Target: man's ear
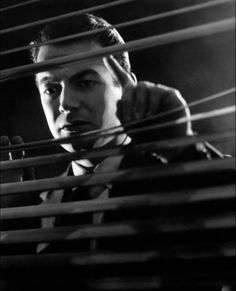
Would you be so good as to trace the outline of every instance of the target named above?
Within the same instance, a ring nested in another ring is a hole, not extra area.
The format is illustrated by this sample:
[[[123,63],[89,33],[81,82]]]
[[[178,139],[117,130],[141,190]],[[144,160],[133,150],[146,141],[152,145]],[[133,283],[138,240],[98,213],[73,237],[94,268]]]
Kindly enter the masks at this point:
[[[137,83],[137,79],[136,75],[132,72],[129,73],[131,77],[135,83],[136,86]]]

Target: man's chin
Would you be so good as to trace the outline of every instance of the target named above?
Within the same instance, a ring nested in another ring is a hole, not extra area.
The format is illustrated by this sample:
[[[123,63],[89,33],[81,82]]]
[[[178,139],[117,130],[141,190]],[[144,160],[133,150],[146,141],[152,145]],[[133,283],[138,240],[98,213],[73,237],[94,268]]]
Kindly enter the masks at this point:
[[[61,145],[66,151],[71,152],[76,152],[82,150],[88,150],[92,148],[95,142],[95,141],[91,139],[83,140],[80,137],[80,140],[76,140],[76,139],[67,144],[61,144]],[[57,137],[62,138],[67,138],[72,137],[75,135],[79,134],[83,134],[85,132],[60,132],[59,136]]]
[[[82,150],[87,150],[92,149],[94,145],[94,141],[85,141],[87,142],[83,141],[85,142],[77,142],[79,143],[74,142],[69,144],[63,144],[62,146],[66,151],[71,152],[78,152]]]

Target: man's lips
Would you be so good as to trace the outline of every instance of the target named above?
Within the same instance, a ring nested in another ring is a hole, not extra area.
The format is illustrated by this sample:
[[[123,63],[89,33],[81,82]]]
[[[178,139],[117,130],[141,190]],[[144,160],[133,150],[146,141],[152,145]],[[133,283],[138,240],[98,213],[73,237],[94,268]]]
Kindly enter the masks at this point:
[[[71,123],[67,123],[63,124],[60,128],[61,131],[72,133],[79,133],[87,131],[91,129],[91,124],[89,122],[80,120],[82,121],[76,121]]]

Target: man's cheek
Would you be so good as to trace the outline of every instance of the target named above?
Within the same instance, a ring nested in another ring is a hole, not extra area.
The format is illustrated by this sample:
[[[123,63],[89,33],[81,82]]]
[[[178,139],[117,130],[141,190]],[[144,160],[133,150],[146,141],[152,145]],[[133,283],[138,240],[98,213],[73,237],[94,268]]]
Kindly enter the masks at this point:
[[[45,103],[42,103],[45,116],[49,127],[51,131],[54,131],[54,129],[56,126],[57,121],[59,113],[58,109],[57,111],[51,106],[47,103],[43,102]]]
[[[48,101],[50,102],[44,102],[43,106],[45,114],[49,117],[48,118],[55,120],[59,116],[60,112],[59,111],[59,106],[55,103],[57,102]]]

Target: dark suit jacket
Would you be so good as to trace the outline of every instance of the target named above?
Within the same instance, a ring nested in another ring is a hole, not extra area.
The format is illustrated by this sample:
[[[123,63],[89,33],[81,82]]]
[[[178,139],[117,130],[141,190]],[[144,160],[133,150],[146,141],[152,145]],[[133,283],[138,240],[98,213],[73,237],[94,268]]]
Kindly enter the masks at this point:
[[[113,197],[151,193],[184,189],[192,189],[202,186],[209,186],[225,182],[227,178],[222,176],[221,173],[217,173],[217,180],[215,175],[201,176],[202,175],[185,177],[165,178],[156,180],[138,181],[127,183],[114,183],[110,192],[109,190],[109,197]],[[141,251],[147,247],[151,249],[156,247],[160,242],[156,237],[149,237],[138,239],[135,237],[125,237],[127,238],[102,239],[92,244],[89,240],[77,241],[63,245],[54,243],[49,245],[45,248],[42,248],[41,253],[62,252],[67,248],[69,252],[87,251],[91,250],[92,245],[93,250],[132,251]],[[153,153],[138,154],[134,153],[125,156],[122,160],[119,169],[129,169],[141,166],[158,166],[163,167],[168,166],[163,158]],[[204,146],[191,146],[186,148],[174,157],[170,163],[174,163],[204,159],[210,159],[223,156],[207,144]],[[117,212],[108,212],[101,215],[95,223],[111,223],[121,221],[131,221],[134,217],[140,220],[152,219],[156,215],[155,210],[146,209],[141,212],[139,210],[131,211],[124,210]],[[93,268],[87,271],[92,273],[101,272],[109,276],[121,274],[126,275],[135,272],[142,274],[142,276],[147,275],[158,269],[163,269],[162,274],[165,279],[165,272],[169,267],[165,265],[159,267],[154,260],[151,269],[148,265],[145,270],[139,264],[133,264],[122,268],[122,270],[115,267],[103,268],[99,270]],[[50,281],[46,280],[46,286],[42,283],[31,283],[35,290],[41,290],[42,285],[45,290],[51,290],[57,288],[65,288],[69,287],[69,290],[78,290],[78,283],[81,290],[87,290],[87,284],[84,280],[88,273],[84,274],[81,270],[77,277],[71,279],[71,285],[67,287],[68,281],[63,279],[63,275],[59,275],[58,280]],[[64,217],[56,217],[52,222],[52,226],[62,226],[76,224],[84,224],[91,223],[94,219],[91,214],[79,215]],[[90,199],[86,190],[82,195],[80,190],[80,194],[76,195],[76,191],[71,192],[70,188],[65,190],[59,190],[59,196],[62,201],[71,201],[76,200],[78,196],[82,200]],[[210,287],[197,289],[192,286],[187,286],[186,290],[202,290],[211,290]],[[168,289],[167,286],[164,290],[185,290],[183,286],[180,288],[174,288]],[[26,286],[31,286],[29,282],[21,290],[30,290]],[[70,176],[71,170],[70,166],[65,174]],[[52,191],[46,195],[54,195],[56,191]],[[159,248],[166,250],[165,245],[160,245]],[[173,223],[173,216],[170,212],[171,219]],[[45,203],[51,203],[50,199]],[[220,287],[212,290],[220,290]],[[143,270],[139,270],[140,266]],[[64,274],[66,278],[68,274]]]

